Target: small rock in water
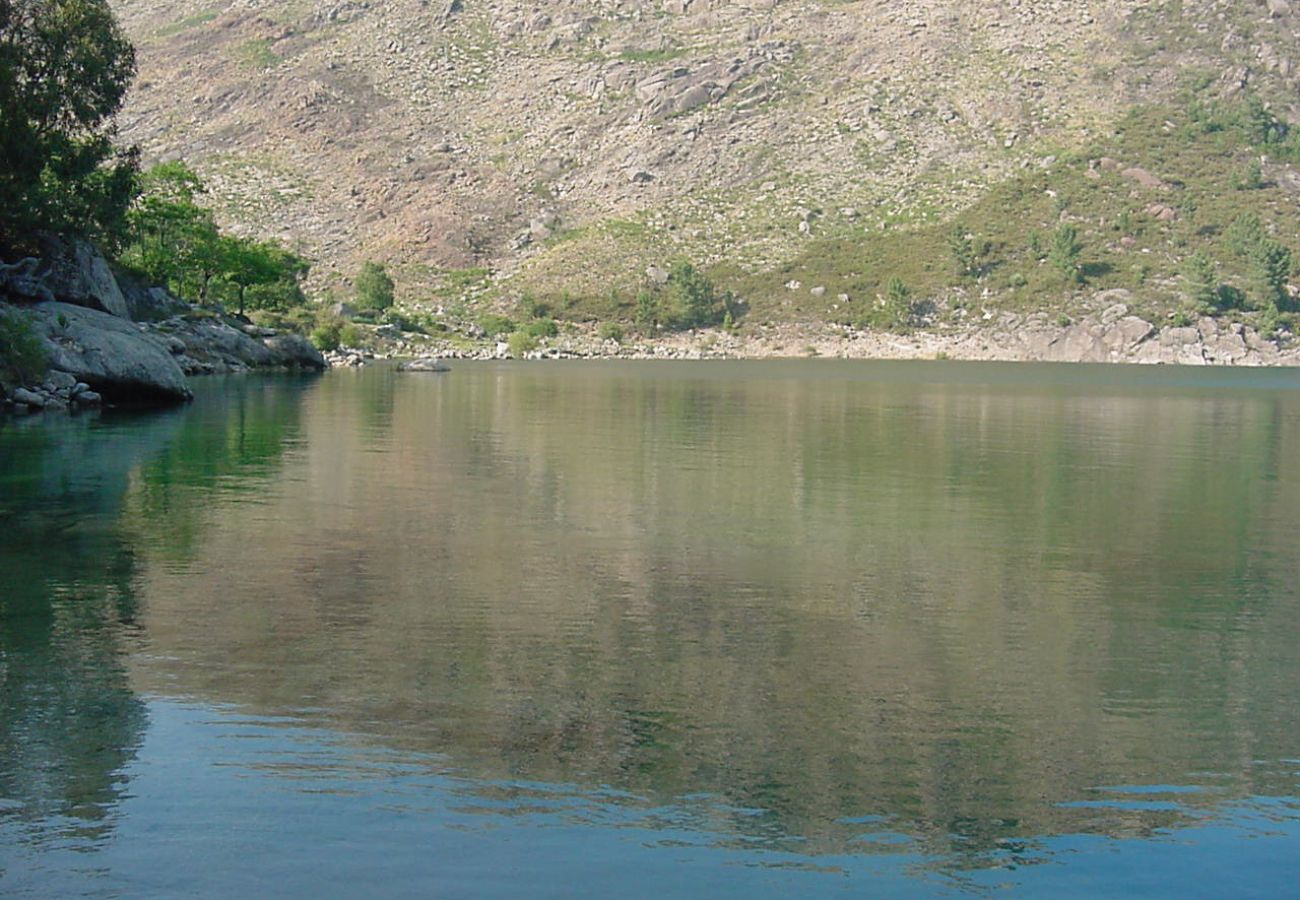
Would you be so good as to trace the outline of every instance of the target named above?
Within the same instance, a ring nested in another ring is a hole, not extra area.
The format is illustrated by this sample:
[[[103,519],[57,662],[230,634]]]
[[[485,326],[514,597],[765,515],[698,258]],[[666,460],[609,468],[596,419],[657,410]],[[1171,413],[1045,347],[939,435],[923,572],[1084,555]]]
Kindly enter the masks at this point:
[[[420,372],[445,372],[450,371],[450,367],[440,359],[432,357],[424,357],[401,363],[398,367],[399,371]]]

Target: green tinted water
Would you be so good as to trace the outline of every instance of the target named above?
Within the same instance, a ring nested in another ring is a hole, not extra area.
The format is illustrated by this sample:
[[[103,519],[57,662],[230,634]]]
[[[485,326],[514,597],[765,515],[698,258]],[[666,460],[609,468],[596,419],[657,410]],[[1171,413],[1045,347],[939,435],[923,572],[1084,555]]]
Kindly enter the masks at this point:
[[[376,877],[390,894],[920,893],[996,889],[1042,892],[1284,890],[1300,872],[1300,707],[1300,373],[1070,367],[809,363],[462,365],[448,375],[336,372],[318,380],[212,379],[192,407],[160,415],[7,422],[0,439],[0,894],[246,895],[251,891],[345,897]]]

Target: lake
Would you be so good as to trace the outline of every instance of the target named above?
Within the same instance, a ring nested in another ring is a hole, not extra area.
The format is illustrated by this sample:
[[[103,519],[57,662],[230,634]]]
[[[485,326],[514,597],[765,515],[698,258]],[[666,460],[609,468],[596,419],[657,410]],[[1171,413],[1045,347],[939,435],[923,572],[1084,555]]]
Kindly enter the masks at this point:
[[[0,894],[17,897],[488,896],[989,896],[1281,896],[1300,875],[1300,372],[1029,365],[791,361],[686,363],[462,363],[447,374],[402,374],[383,366],[316,377],[201,380],[191,406],[160,413],[7,420],[0,432]]]

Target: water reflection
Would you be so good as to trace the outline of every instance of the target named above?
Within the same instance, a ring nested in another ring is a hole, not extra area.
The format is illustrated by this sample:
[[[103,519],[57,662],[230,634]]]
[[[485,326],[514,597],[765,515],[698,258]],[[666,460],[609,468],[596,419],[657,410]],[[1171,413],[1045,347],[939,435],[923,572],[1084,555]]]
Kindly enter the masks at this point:
[[[146,706],[129,685],[126,655],[147,642],[137,600],[139,526],[168,540],[150,542],[153,553],[195,539],[187,520],[202,503],[170,503],[171,487],[195,483],[210,488],[219,475],[239,472],[241,485],[284,451],[283,415],[267,415],[263,396],[277,412],[296,403],[285,385],[249,380],[225,386],[230,403],[155,414],[109,413],[66,418],[7,420],[0,432],[0,517],[6,537],[0,543],[0,822],[8,820],[37,844],[59,839],[97,843],[112,835],[115,808],[128,791],[124,772],[139,747],[148,724]]]
[[[922,378],[881,380],[836,367],[746,369],[462,366],[449,378],[412,378],[379,371],[330,379],[305,405],[300,449],[281,484],[253,505],[218,505],[197,556],[182,569],[150,568],[143,584],[152,636],[183,662],[138,668],[140,683],[280,713],[301,710],[400,748],[445,753],[477,777],[607,785],[661,801],[703,792],[734,808],[764,811],[731,823],[740,835],[784,834],[812,852],[842,852],[851,838],[838,821],[878,814],[938,852],[983,853],[1006,839],[1064,831],[1141,832],[1173,821],[1167,809],[1060,806],[1099,786],[1199,779],[1236,796],[1292,790],[1253,764],[1295,752],[1296,718],[1275,713],[1297,669],[1294,645],[1297,398],[1287,391],[1035,384],[1043,369],[999,387]]]
[[[378,763],[318,754],[313,737],[295,737],[281,760],[238,763],[308,793],[343,794],[418,818],[451,790],[458,822],[516,817],[533,827],[557,803],[581,806],[582,841],[606,825],[659,833],[656,843],[771,855],[774,864],[844,869],[844,859],[889,858],[900,866],[937,866],[957,886],[986,886],[979,873],[1063,853],[1053,835],[1156,840],[1170,828],[1200,827],[1242,798],[1279,797],[1282,820],[1293,819],[1300,717],[1291,698],[1300,666],[1295,536],[1300,517],[1300,397],[1278,374],[1175,374],[1055,367],[756,365],[729,366],[463,365],[446,377],[343,371],[311,383],[249,379],[210,384],[195,406],[150,425],[91,429],[81,458],[113,458],[111,439],[134,442],[95,486],[56,500],[71,475],[50,473],[67,438],[0,431],[7,475],[0,511],[26,537],[5,547],[0,652],[4,721],[19,723],[0,747],[0,791],[32,823],[77,809],[85,788],[42,783],[35,749],[71,769],[86,764],[89,731],[107,751],[96,762],[99,812],[121,806],[122,779],[157,770],[165,753],[131,761],[159,733],[138,698],[179,698],[328,729],[378,753]],[[196,749],[184,773],[219,818],[221,745]],[[50,515],[96,543],[63,542],[40,523]],[[213,825],[231,828],[267,797],[255,793]],[[372,777],[404,785],[401,799],[357,785]],[[99,699],[112,727],[80,716]],[[41,695],[49,688],[81,693],[65,704]],[[444,804],[428,827],[453,827]]]

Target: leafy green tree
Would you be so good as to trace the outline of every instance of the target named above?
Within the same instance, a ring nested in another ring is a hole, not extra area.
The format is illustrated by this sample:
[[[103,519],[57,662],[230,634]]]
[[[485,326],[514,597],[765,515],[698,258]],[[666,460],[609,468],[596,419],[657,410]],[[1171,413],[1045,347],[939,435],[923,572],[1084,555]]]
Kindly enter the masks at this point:
[[[128,216],[130,240],[122,255],[122,261],[156,283],[163,284],[179,296],[205,306],[219,299],[236,305],[241,316],[248,309],[285,312],[306,302],[300,283],[310,267],[304,259],[277,244],[221,234],[212,213],[197,202],[205,190],[200,177],[181,161],[154,166],[141,177],[141,191]]]
[[[390,308],[394,301],[394,283],[381,264],[370,261],[365,261],[354,283],[358,309],[381,311]]]
[[[701,272],[685,261],[679,261],[671,267],[665,287],[668,309],[675,326],[682,328],[703,327],[718,323],[724,314],[724,306],[712,282]]]
[[[222,236],[217,245],[221,280],[234,292],[239,315],[243,315],[252,297],[252,308],[284,311],[305,301],[299,282],[309,269],[306,261],[273,242],[260,242],[242,238]]]
[[[114,249],[124,236],[125,213],[136,191],[138,152],[114,148],[115,118],[135,72],[135,54],[105,0],[0,0],[0,248],[25,244],[33,232],[42,230],[89,236]]]
[[[1048,253],[1048,259],[1068,283],[1079,284],[1084,280],[1080,263],[1082,246],[1078,238],[1077,229],[1072,224],[1062,223],[1054,233]]]
[[[208,302],[211,283],[223,270],[221,237],[212,213],[198,204],[197,198],[206,191],[199,177],[183,161],[158,165],[141,176],[141,192],[127,215],[130,239],[121,256],[121,261],[156,283],[165,285],[177,295],[204,304]]]

